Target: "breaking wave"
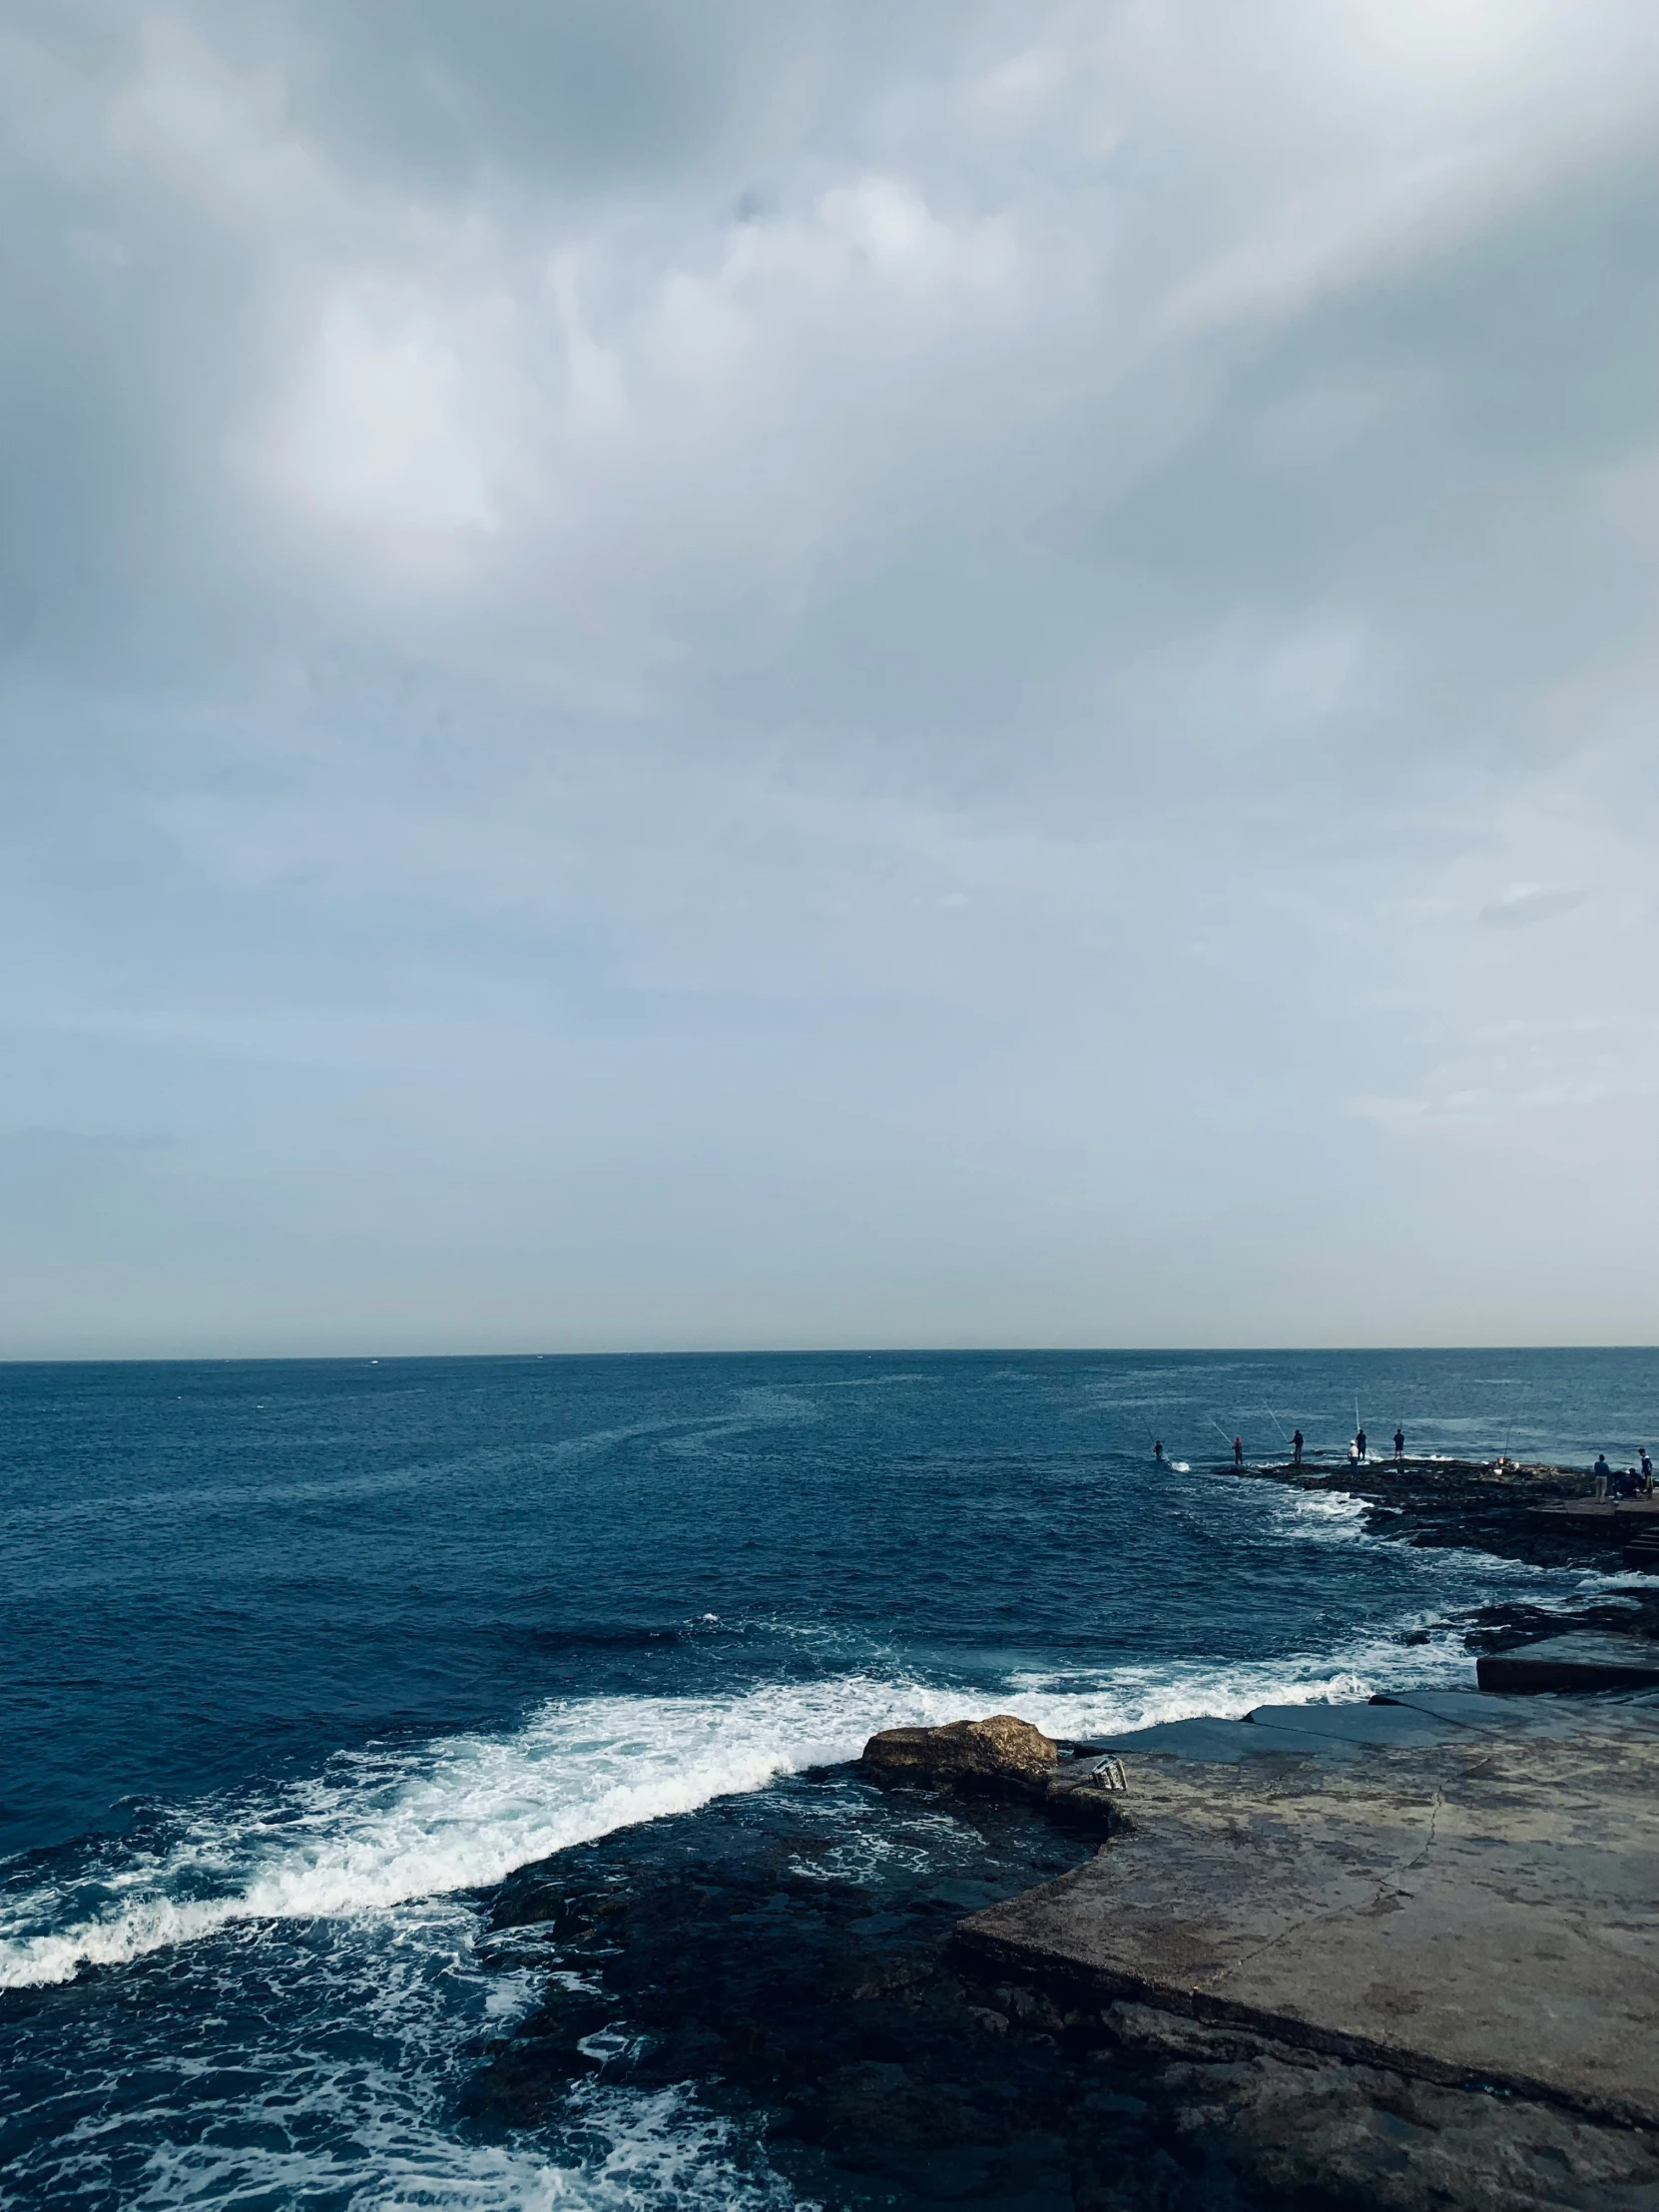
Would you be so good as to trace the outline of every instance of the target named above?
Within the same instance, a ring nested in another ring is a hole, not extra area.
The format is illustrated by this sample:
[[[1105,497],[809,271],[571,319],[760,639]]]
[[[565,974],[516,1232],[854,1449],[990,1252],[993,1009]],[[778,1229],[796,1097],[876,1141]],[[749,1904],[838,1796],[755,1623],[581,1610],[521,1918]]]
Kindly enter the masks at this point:
[[[108,1844],[48,1878],[18,1866],[0,1908],[0,1988],[67,1981],[87,1966],[117,1964],[251,1921],[335,1919],[494,1884],[521,1865],[630,1826],[692,1811],[719,1797],[757,1790],[778,1776],[854,1757],[869,1734],[886,1726],[937,1722],[1014,1705],[1055,1736],[1085,1736],[1203,1714],[1239,1715],[1262,1703],[1364,1697],[1387,1682],[1466,1679],[1470,1661],[1448,1632],[1439,1644],[1403,1651],[1397,1638],[1369,1637],[1340,1652],[1253,1664],[1128,1664],[1092,1674],[1017,1673],[988,1684],[947,1686],[862,1672],[717,1697],[600,1697],[547,1704],[511,1733],[456,1735],[424,1746],[339,1754],[317,1778],[261,1796],[205,1802],[148,1851]]]
[[[814,1684],[769,1686],[725,1698],[605,1697],[546,1705],[513,1733],[458,1735],[418,1749],[340,1754],[313,1780],[265,1797],[204,1804],[160,1850],[124,1856],[106,1846],[100,1862],[71,1877],[12,1892],[0,1910],[0,1987],[64,1981],[86,1964],[117,1964],[161,1947],[195,1940],[242,1920],[333,1918],[495,1883],[516,1867],[627,1826],[694,1810],[718,1796],[754,1790],[781,1773],[851,1756],[873,1729],[959,1711],[959,1695],[857,1676]]]

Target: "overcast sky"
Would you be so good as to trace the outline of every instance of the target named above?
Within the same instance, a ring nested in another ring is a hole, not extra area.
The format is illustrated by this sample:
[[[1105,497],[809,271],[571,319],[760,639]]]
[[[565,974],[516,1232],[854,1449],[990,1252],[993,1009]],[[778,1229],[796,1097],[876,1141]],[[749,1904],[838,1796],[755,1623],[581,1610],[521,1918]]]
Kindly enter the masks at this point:
[[[1649,0],[0,0],[0,724],[4,741],[0,1350],[9,1356],[811,1346],[1651,1342],[1659,1338],[1659,13]]]

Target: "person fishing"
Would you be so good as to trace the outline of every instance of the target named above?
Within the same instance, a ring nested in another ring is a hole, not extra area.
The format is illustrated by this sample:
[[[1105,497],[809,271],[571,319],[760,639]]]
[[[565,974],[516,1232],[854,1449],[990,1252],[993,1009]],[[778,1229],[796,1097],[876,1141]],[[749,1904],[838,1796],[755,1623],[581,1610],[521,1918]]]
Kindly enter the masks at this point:
[[[1235,1467],[1241,1467],[1244,1462],[1244,1450],[1241,1436],[1236,1434],[1233,1440],[1233,1448]]]
[[[1304,1441],[1303,1432],[1298,1428],[1294,1433],[1292,1439],[1294,1465],[1300,1467],[1303,1461]]]
[[[1368,1443],[1367,1434],[1363,1426],[1357,1430],[1355,1441],[1358,1459],[1365,1460],[1368,1456]]]
[[[1154,1439],[1153,1448],[1154,1459],[1156,1463],[1162,1464],[1164,1460],[1164,1447],[1161,1439]]]
[[[1393,1437],[1394,1457],[1397,1465],[1403,1460],[1405,1438],[1402,1429],[1397,1424]]]

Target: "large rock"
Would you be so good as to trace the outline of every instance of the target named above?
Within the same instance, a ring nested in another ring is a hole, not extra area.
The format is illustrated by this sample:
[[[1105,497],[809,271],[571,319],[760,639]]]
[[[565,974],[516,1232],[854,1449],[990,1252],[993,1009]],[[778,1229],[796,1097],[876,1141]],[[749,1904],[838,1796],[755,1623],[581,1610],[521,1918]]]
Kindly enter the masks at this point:
[[[1006,1714],[932,1727],[902,1727],[879,1732],[867,1741],[860,1763],[873,1779],[1040,1795],[1056,1769],[1058,1746],[1032,1725]]]
[[[1582,1692],[1659,1686],[1659,1642],[1633,1636],[1580,1632],[1536,1640],[1502,1652],[1481,1654],[1476,1662],[1479,1690],[1495,1692]]]

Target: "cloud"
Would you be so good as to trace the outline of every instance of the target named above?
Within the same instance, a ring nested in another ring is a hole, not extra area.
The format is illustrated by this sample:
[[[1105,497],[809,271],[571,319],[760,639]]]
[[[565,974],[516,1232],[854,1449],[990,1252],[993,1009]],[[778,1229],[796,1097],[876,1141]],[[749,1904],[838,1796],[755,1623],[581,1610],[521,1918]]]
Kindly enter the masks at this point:
[[[134,11],[83,0],[15,11],[0,46],[9,308],[0,347],[0,733],[12,771],[9,1009],[18,1120],[176,1130],[181,1174],[268,1260],[261,1327],[304,1291],[348,1212],[363,1313],[445,1342],[447,1280],[487,1264],[531,1334],[620,1236],[652,1278],[651,1329],[900,1336],[1306,1335],[1339,1310],[1319,1269],[1260,1316],[1217,1291],[1217,1256],[1329,1215],[1344,1237],[1521,1234],[1421,1158],[1469,1129],[1599,1114],[1648,1096],[1656,489],[1653,14],[1621,0],[1226,11],[1202,0],[1000,9],[483,2],[473,9],[257,0]],[[411,1320],[409,1223],[426,1221],[426,1303]],[[641,1341],[621,1279],[592,1329]],[[631,1181],[648,1162],[665,1230],[657,1256]],[[714,1308],[695,1257],[694,1215],[721,1254]],[[912,1284],[907,1315],[869,1301],[875,1277]],[[172,1293],[185,1342],[207,1262]],[[479,1216],[430,1198],[436,1159]],[[1609,1164],[1595,1200],[1614,1236],[1622,1205]]]
[[[1582,903],[1585,895],[1582,890],[1569,886],[1530,885],[1511,888],[1479,909],[1479,919],[1507,926],[1524,926],[1552,920],[1572,911]]]

